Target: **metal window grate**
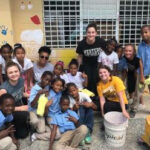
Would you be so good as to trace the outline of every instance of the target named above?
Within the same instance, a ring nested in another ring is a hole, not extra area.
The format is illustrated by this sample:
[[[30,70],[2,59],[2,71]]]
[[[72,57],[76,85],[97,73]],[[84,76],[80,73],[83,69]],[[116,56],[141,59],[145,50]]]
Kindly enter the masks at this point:
[[[141,39],[140,28],[141,30],[142,25],[145,25],[150,23],[150,1],[148,0],[120,0],[120,12],[119,33],[119,39],[120,43],[124,45],[129,43],[137,45],[140,43]]]
[[[130,43],[138,45],[141,39],[140,36],[140,29],[142,25],[150,23],[150,0],[43,0],[44,14],[44,23],[46,43],[45,44],[53,48],[73,48],[77,46],[78,41],[82,39],[85,35],[85,30],[87,25],[91,22],[96,22],[98,29],[98,35],[106,39],[116,37],[117,40],[123,45]]]

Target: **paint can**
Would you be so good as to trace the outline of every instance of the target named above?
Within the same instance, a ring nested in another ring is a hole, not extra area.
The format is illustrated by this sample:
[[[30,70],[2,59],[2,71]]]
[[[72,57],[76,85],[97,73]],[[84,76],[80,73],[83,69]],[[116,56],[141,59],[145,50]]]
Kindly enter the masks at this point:
[[[126,136],[126,130],[128,126],[128,119],[126,117],[125,118],[121,112],[111,111],[113,112],[109,112],[104,115],[104,119],[105,133],[105,139],[107,144],[113,147],[121,147],[125,144]]]

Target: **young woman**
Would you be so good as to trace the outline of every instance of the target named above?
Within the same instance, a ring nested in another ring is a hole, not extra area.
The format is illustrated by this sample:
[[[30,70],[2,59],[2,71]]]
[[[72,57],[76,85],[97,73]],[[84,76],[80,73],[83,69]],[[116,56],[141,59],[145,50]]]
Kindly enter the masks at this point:
[[[44,72],[47,71],[53,72],[54,66],[50,63],[48,62],[50,54],[51,54],[51,49],[49,47],[45,46],[44,46],[40,48],[38,52],[39,54],[39,60],[36,64],[35,62],[33,66],[34,76],[35,82],[40,82],[41,77]]]
[[[97,75],[97,68],[98,64],[97,59],[99,55],[105,48],[105,41],[97,36],[97,29],[96,24],[92,23],[88,25],[86,29],[86,38],[79,42],[76,52],[78,53],[78,60],[80,67],[80,71],[86,72],[84,73],[87,74],[88,78],[88,90],[93,91],[91,92],[97,93],[96,89]]]
[[[125,87],[122,81],[119,77],[113,76],[111,76],[111,70],[106,66],[101,66],[99,69],[99,76],[100,80],[97,86],[97,90],[100,98],[100,104],[102,116],[104,116],[105,113],[112,111],[117,111],[122,112],[125,117],[130,118],[128,113],[126,109],[127,109],[128,105],[128,101],[126,97],[125,91]]]

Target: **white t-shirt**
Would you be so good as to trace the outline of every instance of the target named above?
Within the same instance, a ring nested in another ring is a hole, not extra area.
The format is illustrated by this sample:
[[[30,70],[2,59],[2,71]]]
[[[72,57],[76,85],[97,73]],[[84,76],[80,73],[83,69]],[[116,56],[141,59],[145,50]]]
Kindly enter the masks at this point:
[[[0,65],[2,65],[2,74],[5,74],[5,69],[6,63],[3,57],[0,55]]]
[[[34,79],[38,82],[40,82],[42,74],[46,71],[48,71],[53,72],[54,66],[52,64],[48,63],[45,65],[46,66],[42,68],[37,65],[37,63],[34,63],[33,66],[34,75]]]
[[[22,73],[23,73],[29,69],[33,67],[33,64],[30,59],[26,58],[24,58],[24,67],[22,67],[16,58],[16,57],[12,59],[13,61],[14,62],[18,64],[20,68],[21,72]]]
[[[118,56],[116,52],[113,51],[110,55],[106,55],[105,52],[101,52],[98,58],[98,62],[103,64],[104,65],[108,66],[111,70],[113,70],[113,66],[114,64],[118,64],[119,62]]]
[[[82,73],[81,72],[77,72],[75,76],[72,76],[71,73],[67,73],[63,75],[59,76],[63,79],[64,79],[66,84],[71,82],[76,83],[74,84],[78,87],[76,88],[83,89],[84,88],[83,83],[85,81],[83,77],[82,78]]]
[[[85,102],[84,101],[92,103],[90,102],[92,102],[91,98],[87,95],[85,93],[79,92],[79,103]],[[73,108],[73,107],[76,103],[75,99],[73,97],[69,96],[70,103],[69,107],[72,108]]]

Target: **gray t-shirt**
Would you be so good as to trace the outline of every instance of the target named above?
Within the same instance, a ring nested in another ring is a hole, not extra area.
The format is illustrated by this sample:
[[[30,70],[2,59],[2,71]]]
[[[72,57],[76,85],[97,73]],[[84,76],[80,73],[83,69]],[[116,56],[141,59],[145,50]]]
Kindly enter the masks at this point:
[[[14,86],[9,83],[9,81],[5,81],[0,87],[0,89],[4,89],[15,98],[15,105],[18,106],[23,105],[22,100],[24,89],[24,80],[21,78],[19,78],[18,83],[15,85]]]
[[[37,63],[34,63],[33,68],[34,74],[34,78],[36,82],[40,82],[41,81],[41,77],[42,75],[45,71],[49,71],[53,72],[54,67],[51,63],[47,63],[45,66],[45,67],[42,68],[37,65]]]

